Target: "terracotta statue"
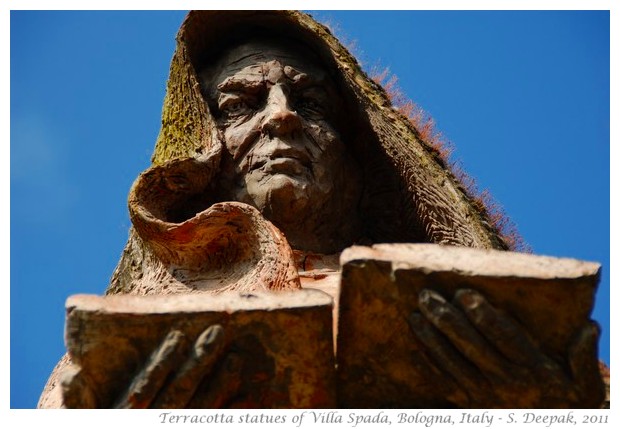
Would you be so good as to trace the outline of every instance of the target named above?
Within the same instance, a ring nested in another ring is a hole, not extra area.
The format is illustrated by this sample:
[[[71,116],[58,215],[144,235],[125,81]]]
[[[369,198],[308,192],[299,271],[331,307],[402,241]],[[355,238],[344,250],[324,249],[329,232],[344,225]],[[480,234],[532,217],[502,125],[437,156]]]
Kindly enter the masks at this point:
[[[404,117],[392,108],[384,91],[364,74],[355,60],[325,28],[304,14],[296,12],[210,12],[190,12],[179,32],[163,109],[162,126],[153,157],[153,166],[139,176],[130,191],[129,206],[133,230],[106,294],[136,294],[211,293],[295,290],[309,286],[321,289],[338,299],[338,254],[353,244],[414,242],[509,250],[508,244],[431,148]],[[452,405],[463,407],[526,407],[597,406],[601,403],[599,375],[575,374],[575,368],[588,367],[599,337],[595,325],[586,325],[567,361],[575,366],[565,369],[530,343],[528,334],[474,291],[462,290],[451,304],[438,293],[426,290],[419,297],[420,312],[411,315],[410,324],[420,341],[429,347],[438,367],[457,380],[464,392]],[[139,406],[189,406],[192,393],[203,380],[191,378],[189,368],[227,358],[221,346],[222,328],[216,325],[206,329],[195,344],[204,353],[178,358],[178,378],[164,387],[157,400]],[[53,374],[38,406],[61,407],[63,391],[92,391],[96,386],[84,386],[65,356]],[[493,319],[498,327],[484,339],[476,330]],[[126,407],[134,405],[119,397],[115,405]],[[226,406],[225,402],[211,401],[210,406]],[[455,350],[471,349],[464,357]]]

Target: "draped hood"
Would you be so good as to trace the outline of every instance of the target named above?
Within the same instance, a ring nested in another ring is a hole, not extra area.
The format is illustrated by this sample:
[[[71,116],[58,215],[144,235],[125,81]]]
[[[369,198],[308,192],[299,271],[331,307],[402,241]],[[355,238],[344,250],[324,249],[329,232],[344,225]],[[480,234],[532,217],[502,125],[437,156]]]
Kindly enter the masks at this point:
[[[186,17],[177,35],[162,113],[162,124],[152,158],[155,167],[180,159],[199,159],[219,144],[214,117],[206,102],[199,75],[202,70],[216,63],[226,49],[238,41],[254,37],[266,37],[293,40],[307,47],[331,75],[345,102],[346,120],[338,129],[348,149],[363,169],[364,187],[359,209],[363,220],[364,236],[374,243],[399,242],[423,242],[483,248],[508,249],[507,243],[489,220],[485,209],[475,203],[432,147],[421,139],[420,134],[409,120],[394,108],[385,90],[366,75],[357,61],[329,30],[305,13],[290,11],[192,11]],[[148,253],[133,230],[108,292],[126,290],[128,283],[143,270],[138,260]]]

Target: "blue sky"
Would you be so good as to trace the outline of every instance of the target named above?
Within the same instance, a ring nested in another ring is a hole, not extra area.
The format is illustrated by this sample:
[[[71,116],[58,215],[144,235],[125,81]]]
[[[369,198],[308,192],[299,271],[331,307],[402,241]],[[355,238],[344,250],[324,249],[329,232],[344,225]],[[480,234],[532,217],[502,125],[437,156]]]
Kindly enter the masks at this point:
[[[73,293],[103,293],[126,241],[129,222],[126,206],[127,191],[138,174],[148,166],[159,128],[161,109],[175,35],[186,12],[11,12],[10,219],[10,320],[11,408],[33,408],[53,366],[63,354],[64,300]],[[353,50],[366,70],[387,67],[398,77],[401,90],[433,116],[438,128],[455,147],[454,157],[504,208],[535,253],[597,261],[604,265],[594,316],[603,327],[600,355],[609,363],[610,184],[609,11],[460,12],[329,12],[313,14],[337,28],[337,34],[355,45]]]

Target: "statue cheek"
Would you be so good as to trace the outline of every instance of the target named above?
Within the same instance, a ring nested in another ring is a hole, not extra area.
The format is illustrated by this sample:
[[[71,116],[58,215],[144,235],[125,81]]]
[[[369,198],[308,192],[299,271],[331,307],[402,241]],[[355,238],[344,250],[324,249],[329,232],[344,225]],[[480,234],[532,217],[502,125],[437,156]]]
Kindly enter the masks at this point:
[[[325,122],[316,122],[318,123],[309,124],[306,128],[309,137],[315,142],[316,148],[323,157],[327,156],[336,158],[341,157],[345,150],[344,144],[340,139],[339,135],[330,125]]]
[[[258,120],[256,116],[248,118],[241,118],[227,126],[223,133],[224,137],[224,143],[228,152],[232,155],[233,159],[236,159],[248,150],[250,145],[256,141],[260,135],[260,127],[257,126]]]

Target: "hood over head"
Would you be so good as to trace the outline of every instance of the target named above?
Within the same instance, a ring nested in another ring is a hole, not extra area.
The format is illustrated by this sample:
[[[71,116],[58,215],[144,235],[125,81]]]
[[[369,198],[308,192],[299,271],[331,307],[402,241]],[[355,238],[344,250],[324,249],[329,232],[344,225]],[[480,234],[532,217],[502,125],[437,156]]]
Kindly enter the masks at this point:
[[[172,60],[162,115],[162,126],[152,159],[156,165],[176,158],[196,157],[207,151],[219,139],[214,119],[204,96],[206,89],[201,87],[200,72],[214,64],[229,48],[242,41],[254,38],[274,38],[280,40],[292,40],[307,47],[312,57],[317,58],[335,81],[345,102],[345,114],[338,129],[350,151],[362,167],[365,180],[360,210],[363,214],[366,235],[372,242],[426,242],[484,248],[508,249],[506,242],[466,194],[463,187],[428,145],[419,138],[419,134],[408,119],[391,107],[391,103],[384,90],[364,73],[356,60],[325,27],[304,13],[291,11],[192,11],[186,17],[177,36],[177,47]]]

